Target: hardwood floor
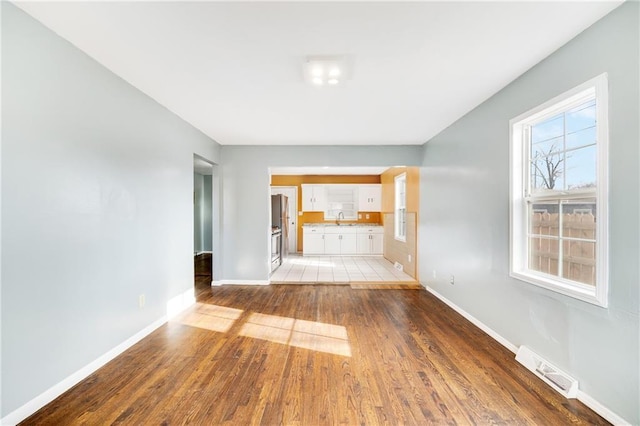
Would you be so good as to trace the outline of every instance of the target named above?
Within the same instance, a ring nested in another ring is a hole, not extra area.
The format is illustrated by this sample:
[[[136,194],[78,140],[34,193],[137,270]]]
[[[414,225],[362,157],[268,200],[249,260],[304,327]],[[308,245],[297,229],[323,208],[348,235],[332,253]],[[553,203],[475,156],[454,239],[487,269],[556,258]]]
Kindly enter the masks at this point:
[[[424,290],[370,290],[331,285],[274,285],[270,286],[198,286],[198,303],[26,420],[24,425],[125,424],[135,425],[220,424],[313,425],[486,424],[608,424],[605,420],[576,400],[566,400],[514,361],[514,355]]]

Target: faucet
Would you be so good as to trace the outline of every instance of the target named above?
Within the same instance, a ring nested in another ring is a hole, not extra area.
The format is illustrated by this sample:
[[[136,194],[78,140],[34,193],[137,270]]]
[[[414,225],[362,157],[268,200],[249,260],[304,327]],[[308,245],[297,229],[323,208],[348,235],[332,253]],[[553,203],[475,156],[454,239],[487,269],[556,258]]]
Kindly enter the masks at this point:
[[[340,217],[342,214],[342,219],[344,219],[344,213],[341,211],[340,211],[337,216],[336,219],[336,224],[339,225],[340,225]]]

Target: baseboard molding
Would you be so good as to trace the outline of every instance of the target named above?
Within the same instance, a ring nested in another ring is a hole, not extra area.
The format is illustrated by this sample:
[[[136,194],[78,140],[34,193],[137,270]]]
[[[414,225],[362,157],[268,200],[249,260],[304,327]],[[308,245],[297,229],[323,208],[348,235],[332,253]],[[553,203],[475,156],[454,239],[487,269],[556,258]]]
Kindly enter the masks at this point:
[[[498,342],[515,354],[517,351],[517,346],[510,342],[485,324],[461,308],[429,286],[425,286],[426,290],[431,293],[458,313],[468,320]]]
[[[426,290],[432,294],[494,339],[515,354],[519,348],[482,322],[448,299],[426,284],[422,283]],[[576,398],[588,407],[611,423],[616,426],[631,425],[631,423],[625,420],[614,412],[581,390],[578,390]]]
[[[158,319],[126,340],[104,354],[95,360],[64,379],[44,392],[7,415],[0,420],[0,425],[7,426],[15,425],[22,421],[80,382],[151,333],[188,307],[195,303],[194,289],[190,289],[167,301],[167,314]]]
[[[231,285],[269,285],[271,281],[267,280],[219,280],[217,281],[212,281],[212,286]]]
[[[616,426],[630,426],[633,424],[631,422],[627,421],[603,405],[598,401],[593,398],[589,395],[578,389],[577,399],[601,416],[611,423]]]

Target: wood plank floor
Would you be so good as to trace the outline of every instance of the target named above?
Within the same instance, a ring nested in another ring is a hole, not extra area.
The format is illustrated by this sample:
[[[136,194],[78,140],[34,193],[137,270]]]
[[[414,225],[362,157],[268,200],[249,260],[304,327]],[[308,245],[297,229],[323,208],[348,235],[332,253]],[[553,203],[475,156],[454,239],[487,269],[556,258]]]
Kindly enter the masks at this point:
[[[178,318],[165,325],[25,421],[25,425],[125,424],[130,425],[216,425],[220,424],[319,425],[530,424],[534,425],[603,424],[607,422],[576,400],[566,400],[514,361],[514,355],[424,290],[355,290],[348,286],[296,285],[199,287],[198,303]]]

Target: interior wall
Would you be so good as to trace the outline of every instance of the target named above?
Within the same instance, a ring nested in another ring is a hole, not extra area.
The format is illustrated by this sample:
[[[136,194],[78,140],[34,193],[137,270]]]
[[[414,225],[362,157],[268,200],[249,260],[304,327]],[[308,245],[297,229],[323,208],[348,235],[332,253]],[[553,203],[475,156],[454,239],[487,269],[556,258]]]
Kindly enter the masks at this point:
[[[167,301],[193,288],[193,153],[216,163],[220,146],[8,2],[2,1],[2,215],[2,290],[2,396],[0,417],[9,414],[164,316]],[[145,294],[145,307],[138,307],[140,294]]]
[[[335,223],[335,218],[325,219],[323,212],[302,212],[302,184],[380,184],[380,175],[271,175],[271,186],[296,186],[298,190],[298,204],[297,209],[299,213],[297,224],[297,244],[298,252],[303,252],[303,234],[302,225],[306,223]],[[374,223],[378,224],[382,222],[380,212],[362,212],[370,215],[368,219],[364,216],[356,220],[342,220],[343,223]]]
[[[393,263],[397,262],[403,265],[404,272],[418,280],[417,233],[417,223],[419,219],[420,197],[420,167],[395,167],[387,170],[381,175],[382,191],[382,215],[384,227],[384,257]],[[407,218],[407,236],[406,241],[395,240],[395,177],[406,172],[406,196]]]
[[[399,146],[222,146],[223,216],[224,252],[222,279],[231,280],[256,280],[267,281],[269,276],[270,224],[270,184],[269,167],[320,167],[325,166],[348,167],[388,167],[398,163],[417,167],[422,157],[422,146]]]
[[[639,127],[639,2],[626,2],[426,144],[421,174],[420,243],[420,265],[426,284],[478,319],[517,346],[525,345],[579,380],[581,390],[632,424],[640,424],[639,393],[639,222]],[[604,72],[609,76],[610,185],[609,190],[610,221],[609,228],[610,261],[609,308],[603,308],[516,280],[509,277],[509,120]],[[455,285],[448,284],[450,275],[455,275]]]

